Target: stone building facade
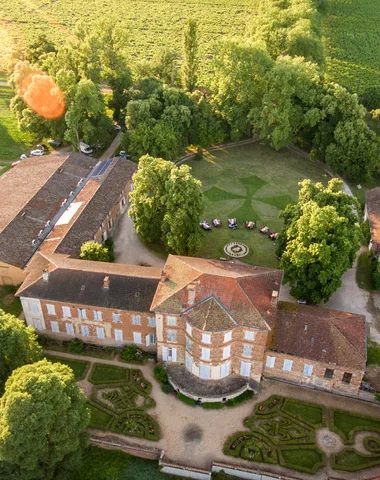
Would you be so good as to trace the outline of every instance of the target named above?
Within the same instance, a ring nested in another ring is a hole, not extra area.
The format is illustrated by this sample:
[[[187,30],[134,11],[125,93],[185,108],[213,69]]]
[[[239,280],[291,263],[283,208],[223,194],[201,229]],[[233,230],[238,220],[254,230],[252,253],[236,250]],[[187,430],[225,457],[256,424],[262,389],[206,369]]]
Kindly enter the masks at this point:
[[[366,333],[365,318],[359,315],[278,301],[282,279],[282,271],[232,263],[170,255],[163,271],[156,268],[83,261],[70,258],[66,255],[38,253],[28,268],[28,276],[18,292],[22,302],[27,323],[46,334],[66,339],[76,337],[91,343],[119,346],[128,343],[134,343],[144,350],[157,352],[158,360],[167,366],[169,377],[174,387],[192,397],[212,401],[230,398],[247,388],[258,389],[262,378],[266,377],[349,395],[357,395],[364,374],[366,361]]]

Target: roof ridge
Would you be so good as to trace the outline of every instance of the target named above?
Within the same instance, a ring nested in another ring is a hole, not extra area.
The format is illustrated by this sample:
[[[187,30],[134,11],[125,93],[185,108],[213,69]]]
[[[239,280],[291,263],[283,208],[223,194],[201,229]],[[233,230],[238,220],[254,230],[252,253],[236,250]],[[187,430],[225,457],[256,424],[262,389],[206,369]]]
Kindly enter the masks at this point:
[[[328,320],[331,326],[345,339],[347,343],[349,343],[354,350],[365,360],[366,360],[366,357],[361,354],[357,349],[356,347],[347,337],[333,322],[334,318],[336,319],[335,317],[333,318]],[[348,311],[347,313],[349,313]]]
[[[214,300],[218,305],[229,317],[237,326],[239,324],[238,323],[232,315],[227,309],[219,300],[214,294],[211,294],[211,295],[207,297],[193,306],[181,313],[181,315],[187,314],[188,313],[192,311],[197,307],[199,307],[207,302],[211,301],[209,300]]]

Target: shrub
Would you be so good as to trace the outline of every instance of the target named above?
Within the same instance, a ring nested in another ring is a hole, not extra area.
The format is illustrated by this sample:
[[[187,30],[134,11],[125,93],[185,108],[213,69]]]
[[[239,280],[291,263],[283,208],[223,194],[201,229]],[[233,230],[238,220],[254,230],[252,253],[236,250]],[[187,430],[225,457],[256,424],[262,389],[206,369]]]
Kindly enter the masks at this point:
[[[240,395],[234,398],[230,399],[226,402],[226,405],[229,407],[233,407],[238,405],[244,402],[253,398],[254,394],[255,393],[251,390],[247,390]]]
[[[144,359],[144,355],[141,349],[140,349],[134,344],[130,344],[132,345],[125,345],[122,349],[120,353],[120,355],[121,359],[128,362],[129,361],[141,361]]]
[[[166,370],[162,365],[157,365],[154,369],[154,377],[160,382],[164,384],[169,384],[169,382]]]
[[[206,409],[220,409],[224,407],[224,404],[221,402],[204,402],[206,403],[202,403],[201,406]]]
[[[174,389],[171,384],[161,383],[161,389],[163,393],[168,394],[172,393],[174,390]]]
[[[376,392],[375,395],[375,397],[376,401],[380,402],[380,392]]]
[[[83,341],[77,338],[75,338],[69,342],[68,345],[68,350],[70,353],[74,353],[78,354],[82,353],[84,349],[84,345]]]
[[[178,399],[185,403],[189,405],[194,406],[196,405],[196,400],[190,398],[180,393],[177,394]]]
[[[367,220],[361,224],[361,231],[363,238],[368,246],[369,242],[370,244],[371,237],[369,221]]]
[[[379,263],[377,259],[374,255],[372,255],[371,260],[371,268],[372,276],[373,288],[377,290],[380,290],[380,280]]]
[[[108,237],[105,242],[104,241],[106,247],[108,248],[109,258],[108,262],[114,262],[115,258],[114,251],[114,240],[111,238],[113,237]]]

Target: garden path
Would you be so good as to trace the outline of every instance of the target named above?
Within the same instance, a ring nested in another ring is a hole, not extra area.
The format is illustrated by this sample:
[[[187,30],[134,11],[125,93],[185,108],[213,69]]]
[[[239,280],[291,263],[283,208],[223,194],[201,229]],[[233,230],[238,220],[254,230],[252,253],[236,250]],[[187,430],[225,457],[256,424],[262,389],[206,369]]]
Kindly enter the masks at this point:
[[[237,465],[248,468],[258,468],[266,471],[285,475],[291,472],[277,465],[266,465],[233,458],[223,454],[223,446],[228,437],[236,432],[247,430],[243,425],[244,418],[252,414],[255,404],[264,400],[275,394],[287,397],[323,405],[329,408],[338,408],[361,414],[380,418],[380,409],[377,405],[350,398],[296,386],[272,380],[263,380],[262,385],[262,391],[251,400],[237,407],[212,410],[189,406],[181,402],[173,395],[164,394],[153,376],[153,363],[149,362],[141,366],[120,362],[117,357],[113,360],[108,360],[54,351],[45,350],[45,353],[72,359],[84,359],[92,364],[101,363],[128,368],[139,368],[146,379],[152,383],[152,390],[150,395],[156,402],[156,406],[148,412],[159,422],[161,439],[157,442],[120,435],[100,430],[90,429],[99,439],[103,437],[120,439],[126,444],[131,444],[164,450],[167,457],[175,463],[202,468],[210,468],[211,462],[216,461]],[[334,472],[322,470],[313,476],[302,473],[302,479],[326,480],[326,472],[337,479],[354,480],[365,479],[368,474],[364,475]],[[86,392],[89,386],[87,379],[91,369],[89,369],[84,384]],[[375,470],[370,469],[372,477]],[[380,473],[380,468],[375,471]]]

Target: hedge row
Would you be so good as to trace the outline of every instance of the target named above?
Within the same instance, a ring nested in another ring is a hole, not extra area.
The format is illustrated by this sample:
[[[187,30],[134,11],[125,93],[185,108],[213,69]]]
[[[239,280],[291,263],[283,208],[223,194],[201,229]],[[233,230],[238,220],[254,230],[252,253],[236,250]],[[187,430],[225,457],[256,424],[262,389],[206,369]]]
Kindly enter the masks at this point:
[[[336,409],[330,409],[330,430],[340,435],[345,444],[354,444],[354,434],[359,431],[366,431],[380,433],[380,419],[377,420],[362,414],[352,414],[349,412]]]
[[[332,469],[350,472],[354,472],[368,468],[373,467],[380,465],[380,455],[375,456],[371,455],[365,455],[358,452],[352,448],[346,448],[337,454],[331,456],[331,465]]]
[[[325,453],[314,445],[295,445],[291,446],[281,446],[277,447],[278,456],[280,465],[287,468],[311,474],[312,475],[316,473],[320,468],[326,466],[326,457]],[[293,460],[298,460],[298,464],[291,460],[291,455],[295,455]]]
[[[177,398],[188,405],[193,406],[197,405],[196,404],[196,400],[190,398],[186,396],[181,393],[178,393],[177,396]]]
[[[248,400],[250,400],[253,398],[254,394],[255,393],[251,390],[247,390],[235,398],[229,399],[226,403],[226,405],[229,407],[233,407],[238,405]]]

